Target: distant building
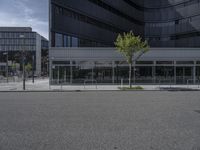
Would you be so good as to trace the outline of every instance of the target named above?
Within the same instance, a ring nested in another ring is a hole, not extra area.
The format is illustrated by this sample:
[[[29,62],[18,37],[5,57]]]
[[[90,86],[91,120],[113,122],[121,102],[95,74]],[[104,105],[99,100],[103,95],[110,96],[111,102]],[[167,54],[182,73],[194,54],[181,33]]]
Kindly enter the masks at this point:
[[[24,50],[25,54],[25,63],[28,64],[28,63],[33,64],[33,59],[34,61],[34,66],[35,74],[40,76],[43,72],[48,72],[46,68],[47,68],[48,62],[48,40],[39,34],[31,30],[33,29],[29,27],[0,27],[0,74],[5,74],[5,65],[6,60],[5,53],[8,53],[9,69],[10,72],[13,64],[20,64],[20,70],[22,70],[22,53]],[[43,60],[47,59],[46,61]]]

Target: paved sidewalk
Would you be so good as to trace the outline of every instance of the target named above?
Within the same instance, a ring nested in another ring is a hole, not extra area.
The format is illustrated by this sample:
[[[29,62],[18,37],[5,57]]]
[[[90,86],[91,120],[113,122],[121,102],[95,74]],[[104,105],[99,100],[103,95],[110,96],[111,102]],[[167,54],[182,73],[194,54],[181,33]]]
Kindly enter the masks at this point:
[[[121,85],[81,85],[69,85],[61,86],[63,85],[53,86],[49,86],[49,79],[47,78],[43,79],[36,79],[34,85],[31,80],[26,81],[26,90],[29,91],[78,91],[99,90],[97,91],[108,90],[106,91],[115,90],[119,90],[119,87],[121,87]],[[170,88],[172,89],[179,88],[187,90],[200,90],[200,89],[198,85],[138,85],[138,84],[134,86],[140,86],[144,88],[144,90],[169,90]],[[23,82],[12,82],[8,83],[0,83],[0,91],[22,91],[23,86]],[[127,86],[126,84],[125,86]]]

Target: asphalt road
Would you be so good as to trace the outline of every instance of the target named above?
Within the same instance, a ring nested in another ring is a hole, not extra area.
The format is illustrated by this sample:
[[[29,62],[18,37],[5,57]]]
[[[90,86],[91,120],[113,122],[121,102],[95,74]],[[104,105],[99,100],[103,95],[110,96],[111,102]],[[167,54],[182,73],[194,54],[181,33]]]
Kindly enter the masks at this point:
[[[0,150],[116,150],[200,150],[200,92],[162,92],[158,91],[156,92],[92,92],[40,93],[0,93]]]

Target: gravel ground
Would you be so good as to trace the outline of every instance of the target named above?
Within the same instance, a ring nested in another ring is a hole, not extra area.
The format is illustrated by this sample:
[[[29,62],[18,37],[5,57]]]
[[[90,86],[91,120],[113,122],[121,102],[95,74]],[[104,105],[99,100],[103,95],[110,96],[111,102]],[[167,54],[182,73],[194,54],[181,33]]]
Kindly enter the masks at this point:
[[[42,93],[32,92],[16,92],[0,93],[0,150],[116,150],[200,150],[200,92],[170,92],[162,91],[114,92],[102,92],[65,92],[61,93],[51,92]]]

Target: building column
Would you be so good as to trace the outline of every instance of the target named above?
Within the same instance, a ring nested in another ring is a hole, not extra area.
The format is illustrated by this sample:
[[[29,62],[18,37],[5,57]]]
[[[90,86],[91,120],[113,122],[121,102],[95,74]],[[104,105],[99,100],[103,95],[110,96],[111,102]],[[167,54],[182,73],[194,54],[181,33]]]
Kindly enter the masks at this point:
[[[67,69],[65,65],[64,77],[64,83],[66,83],[66,79],[67,75],[66,76],[67,72]]]
[[[194,62],[193,71],[193,84],[196,84],[196,61]]]
[[[156,83],[156,61],[154,61],[154,63],[152,67],[152,73],[153,83]]]
[[[41,43],[41,36],[37,34],[36,35],[36,47],[35,58],[36,70],[36,74],[39,76],[41,76],[41,58],[42,60],[41,53],[41,48],[42,50]]]
[[[176,61],[174,61],[174,84],[176,84],[176,77],[177,79],[176,74]]]
[[[73,68],[72,67],[73,63],[74,62],[70,61],[70,84],[72,84],[73,80]]]
[[[185,84],[185,67],[183,67],[183,84]]]
[[[49,65],[49,61],[47,61],[47,75],[49,75],[49,67],[50,69]]]
[[[154,84],[154,66],[152,66],[152,81]]]
[[[114,85],[115,81],[115,61],[113,61],[112,64],[112,82]]]
[[[54,70],[53,65],[53,59],[55,58],[51,58],[49,61],[49,84],[52,84],[52,80],[54,83],[53,79],[54,81],[53,76],[53,68]]]
[[[60,66],[56,66],[58,67],[57,74],[57,84],[59,84],[60,78]]]
[[[49,59],[49,85],[51,85],[52,81],[52,76],[53,78],[52,74],[53,70],[52,72],[52,61],[53,60]]]
[[[94,81],[94,64],[92,64],[92,84]]]

